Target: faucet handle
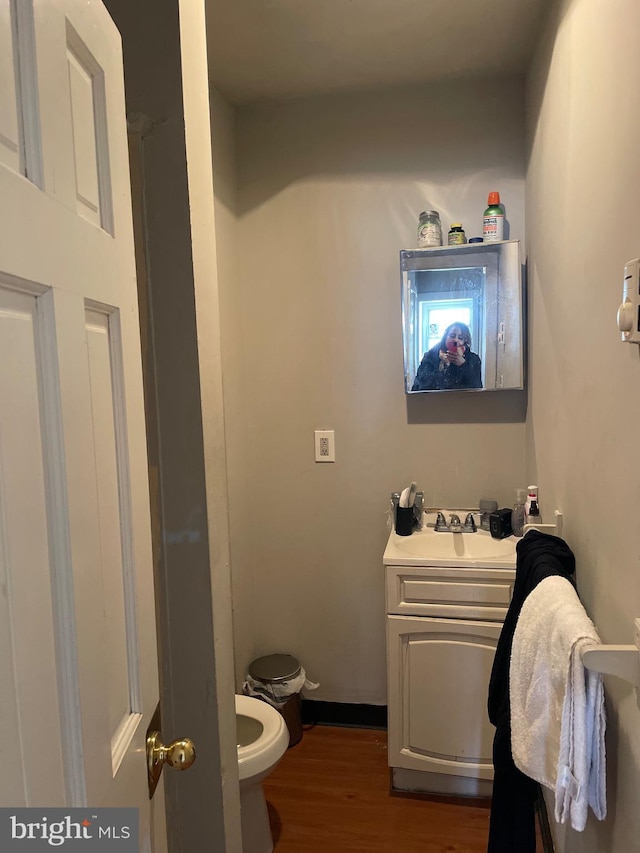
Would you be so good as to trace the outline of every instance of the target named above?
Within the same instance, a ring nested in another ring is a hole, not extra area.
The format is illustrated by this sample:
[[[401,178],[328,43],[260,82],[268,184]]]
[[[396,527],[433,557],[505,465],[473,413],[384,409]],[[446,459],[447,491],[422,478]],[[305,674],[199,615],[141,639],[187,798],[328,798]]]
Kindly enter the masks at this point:
[[[448,528],[446,520],[444,514],[438,511],[435,526],[435,531],[446,531]]]
[[[472,512],[469,512],[465,518],[464,527],[465,532],[476,532],[477,528],[474,516]]]

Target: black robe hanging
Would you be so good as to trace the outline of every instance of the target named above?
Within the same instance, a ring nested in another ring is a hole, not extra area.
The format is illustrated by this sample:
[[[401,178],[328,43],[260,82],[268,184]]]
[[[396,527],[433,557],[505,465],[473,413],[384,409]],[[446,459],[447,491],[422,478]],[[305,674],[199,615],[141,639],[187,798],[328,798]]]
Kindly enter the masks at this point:
[[[537,531],[529,531],[517,545],[516,575],[513,595],[498,642],[489,684],[488,701],[489,719],[496,728],[493,747],[494,776],[488,853],[535,853],[535,806],[539,785],[519,771],[513,761],[511,749],[509,682],[509,668],[513,638],[519,614],[526,598],[545,577],[561,575],[574,583],[575,557],[563,539]]]

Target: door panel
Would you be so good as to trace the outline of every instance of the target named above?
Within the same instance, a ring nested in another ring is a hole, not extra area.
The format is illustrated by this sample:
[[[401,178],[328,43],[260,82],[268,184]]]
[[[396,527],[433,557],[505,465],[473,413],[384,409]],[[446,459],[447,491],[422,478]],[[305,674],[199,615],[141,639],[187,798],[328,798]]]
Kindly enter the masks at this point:
[[[0,161],[17,173],[21,171],[19,120],[19,99],[16,54],[14,50],[14,42],[16,38],[16,29],[15,17],[10,0],[0,0],[0,91],[2,95],[0,99]]]
[[[71,25],[67,23],[67,54],[72,123],[73,127],[73,157],[75,168],[76,200],[78,213],[112,234],[112,211],[105,89],[105,78],[104,71],[83,40]]]
[[[42,174],[39,123],[39,114],[33,5],[31,0],[0,0],[0,162],[20,174],[25,175],[38,186],[42,186]]]
[[[493,779],[492,753],[493,729],[488,720],[486,709],[486,694],[497,642],[502,626],[498,623],[416,617],[389,616],[387,620],[389,667],[389,765],[395,767],[486,779]]]
[[[131,507],[128,499],[130,476],[126,447],[126,420],[121,369],[122,362],[116,314],[85,309],[87,338],[100,534],[100,579],[104,610],[106,670],[103,675],[111,736],[112,767],[115,774],[129,745],[139,719],[140,701],[140,681],[135,602],[135,571],[131,537],[120,534],[131,530]]]
[[[74,159],[76,182],[76,195],[79,213],[95,224],[100,225],[98,173],[94,119],[94,104],[92,78],[90,71],[83,65],[74,53],[68,49],[69,78],[73,124]]]
[[[408,717],[407,747],[412,752],[443,757],[449,760],[491,764],[493,731],[485,714],[481,713],[481,699],[485,697],[496,644],[490,644],[485,637],[471,636],[462,629],[448,633],[446,637],[425,632],[408,640],[406,654]]]
[[[42,342],[38,311],[38,298],[33,292],[15,291],[0,276],[0,362],[4,367],[0,372],[0,684],[0,722],[3,734],[1,747],[0,802],[7,806],[27,806],[39,803],[64,805],[64,782],[57,699],[54,628],[51,599],[50,552],[43,424],[41,405],[44,388],[39,353]],[[15,364],[15,371],[5,368]]]

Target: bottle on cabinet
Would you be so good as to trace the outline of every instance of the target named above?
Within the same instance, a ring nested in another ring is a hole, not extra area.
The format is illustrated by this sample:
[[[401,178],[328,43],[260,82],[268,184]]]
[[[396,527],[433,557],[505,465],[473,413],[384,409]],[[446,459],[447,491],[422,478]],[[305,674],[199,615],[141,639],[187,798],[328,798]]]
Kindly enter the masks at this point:
[[[525,489],[516,489],[516,499],[512,511],[511,520],[513,535],[519,537],[523,536],[523,529],[525,522],[525,503],[527,492]]]
[[[542,523],[542,519],[539,508],[538,495],[538,489],[537,485],[529,485],[527,492],[527,499],[525,505],[525,523],[530,524],[538,524]]]
[[[527,523],[532,524],[541,524],[542,520],[537,501],[535,500],[531,502],[529,514],[527,519]]]
[[[457,245],[466,244],[467,241],[465,233],[462,227],[462,223],[456,222],[451,224],[450,230],[448,233],[448,245]]]
[[[500,194],[496,191],[491,191],[488,196],[488,207],[485,209],[483,217],[483,238],[484,242],[496,242],[504,240],[504,212],[500,204]]]
[[[418,228],[418,248],[422,248],[437,247],[442,245],[442,228],[439,213],[434,210],[425,210],[420,213]]]

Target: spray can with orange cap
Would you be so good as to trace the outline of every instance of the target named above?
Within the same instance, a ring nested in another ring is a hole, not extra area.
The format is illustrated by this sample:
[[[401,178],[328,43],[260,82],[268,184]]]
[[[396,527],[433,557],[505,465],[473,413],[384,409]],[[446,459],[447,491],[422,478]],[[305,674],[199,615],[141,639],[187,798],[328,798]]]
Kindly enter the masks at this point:
[[[504,228],[504,212],[500,204],[500,197],[499,192],[494,191],[489,193],[488,198],[488,206],[484,212],[483,221],[483,236],[484,242],[494,242],[503,240]]]

